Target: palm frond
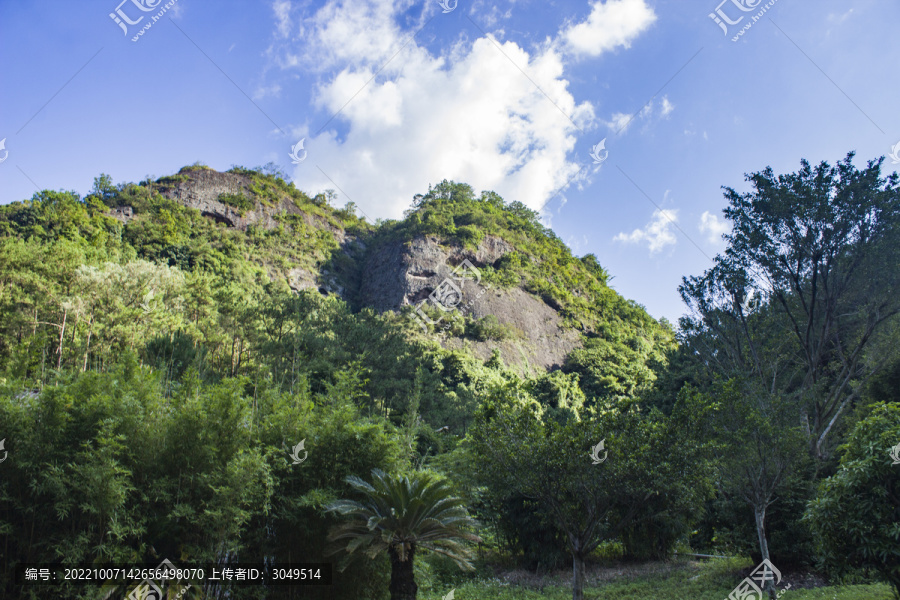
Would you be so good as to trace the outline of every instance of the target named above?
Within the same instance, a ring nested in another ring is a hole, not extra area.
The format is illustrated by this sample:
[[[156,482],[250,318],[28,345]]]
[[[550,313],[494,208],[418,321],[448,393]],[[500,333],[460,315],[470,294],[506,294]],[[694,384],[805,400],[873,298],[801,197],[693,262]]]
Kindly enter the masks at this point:
[[[478,523],[469,516],[462,499],[454,496],[449,483],[433,474],[419,471],[404,475],[389,475],[379,470],[373,469],[371,483],[356,477],[348,477],[344,480],[363,497],[359,500],[342,499],[330,503],[326,509],[349,517],[349,521],[333,528],[328,537],[329,541],[341,543],[334,553],[344,550],[349,556],[364,548],[367,556],[373,558],[390,548],[400,561],[406,561],[415,548],[445,555],[465,570],[472,569],[468,547],[461,542],[480,542],[480,538],[470,531]]]

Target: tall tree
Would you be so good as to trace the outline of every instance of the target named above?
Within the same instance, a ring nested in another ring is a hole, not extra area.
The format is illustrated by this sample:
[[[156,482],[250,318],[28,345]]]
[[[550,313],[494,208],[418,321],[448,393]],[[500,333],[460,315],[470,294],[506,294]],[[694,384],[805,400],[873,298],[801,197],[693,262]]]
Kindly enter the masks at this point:
[[[580,409],[577,400],[544,408],[514,383],[496,391],[490,401],[483,404],[469,437],[476,459],[480,482],[483,486],[505,491],[513,490],[539,503],[548,519],[564,534],[573,564],[573,600],[584,600],[585,559],[601,542],[616,539],[639,515],[648,520],[670,507],[664,502],[656,513],[643,511],[654,495],[675,502],[685,495],[696,494],[699,503],[708,488],[703,473],[704,465],[697,448],[683,443],[664,422],[645,418],[626,402],[616,407],[609,403],[589,411]]]
[[[718,470],[717,482],[720,490],[726,496],[734,494],[746,502],[752,510],[761,558],[771,560],[766,524],[767,510],[778,499],[777,495],[787,481],[800,468],[804,455],[802,434],[791,413],[789,404],[782,396],[755,385],[755,380],[741,381],[734,379],[715,387],[713,408],[709,411],[711,428],[709,432],[718,443],[714,445]],[[775,598],[774,582],[766,581],[766,590],[771,598]]]
[[[821,460],[828,455],[828,436],[849,404],[858,398],[863,383],[880,367],[884,360],[865,352],[880,329],[900,312],[900,189],[897,174],[881,177],[882,158],[859,170],[852,164],[853,152],[833,167],[824,162],[814,167],[803,159],[799,172],[776,176],[771,168],[746,176],[754,190],[741,194],[727,187],[725,217],[732,222],[732,232],[724,236],[729,245],[724,254],[716,257],[715,266],[700,277],[686,277],[679,289],[693,316],[682,320],[683,331],[698,341],[697,352],[711,365],[756,378],[760,385],[793,397],[812,455]],[[765,308],[770,325],[759,330],[748,313],[756,307]],[[772,327],[782,330],[785,334],[773,346]]]

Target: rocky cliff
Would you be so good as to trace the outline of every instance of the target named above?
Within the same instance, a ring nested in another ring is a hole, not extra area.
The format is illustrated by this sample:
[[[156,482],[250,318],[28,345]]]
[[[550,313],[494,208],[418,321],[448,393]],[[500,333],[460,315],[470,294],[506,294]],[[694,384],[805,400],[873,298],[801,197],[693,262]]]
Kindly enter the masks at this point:
[[[385,245],[367,255],[361,277],[359,298],[361,303],[380,311],[393,310],[423,302],[447,279],[455,280],[453,270],[467,260],[477,269],[495,265],[505,254],[514,250],[510,244],[495,235],[487,235],[475,250],[468,250],[457,244],[442,244],[438,237],[430,236]],[[567,353],[580,345],[578,333],[562,328],[558,313],[541,300],[519,288],[503,289],[470,279],[461,287],[462,298],[452,309],[474,319],[480,319],[493,315],[499,323],[520,334],[516,339],[496,341],[476,341],[446,336],[441,339],[444,346],[454,348],[467,347],[483,359],[489,358],[493,349],[498,348],[506,364],[519,364],[525,367],[553,368],[561,365]]]
[[[311,213],[296,196],[268,192],[261,197],[258,178],[244,173],[222,173],[204,168],[182,170],[178,175],[160,179],[154,186],[160,194],[193,209],[228,228],[245,231],[250,227],[272,229],[284,224],[284,215],[291,215],[316,232],[333,239],[330,257],[315,262],[315,266],[292,264],[269,268],[270,276],[283,277],[294,290],[313,288],[324,294],[335,293],[359,307],[371,307],[380,312],[395,311],[422,303],[465,261],[476,269],[495,267],[503,256],[516,250],[512,244],[493,232],[483,232],[483,238],[474,249],[433,235],[377,243],[369,247],[365,231],[349,233],[332,219]],[[485,360],[497,349],[505,363],[524,371],[559,368],[569,351],[581,345],[581,334],[563,325],[559,312],[540,298],[516,286],[504,288],[475,280],[466,282],[462,300],[451,309],[473,321],[493,316],[499,324],[515,334],[503,339],[480,340],[448,333],[431,334],[446,348],[465,349]],[[127,222],[131,215],[121,207],[113,216]],[[333,272],[332,264],[344,264],[341,274]]]

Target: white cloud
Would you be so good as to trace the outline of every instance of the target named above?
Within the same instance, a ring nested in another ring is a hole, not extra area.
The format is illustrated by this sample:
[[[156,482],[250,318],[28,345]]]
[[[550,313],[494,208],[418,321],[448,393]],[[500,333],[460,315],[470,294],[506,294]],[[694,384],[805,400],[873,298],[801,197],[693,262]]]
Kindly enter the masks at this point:
[[[580,185],[589,177],[569,155],[573,153],[577,137],[596,120],[591,102],[576,102],[564,73],[566,51],[595,55],[607,47],[627,46],[654,17],[643,1],[619,0],[595,4],[586,24],[606,41],[591,50],[570,40],[580,40],[576,25],[564,31],[569,44],[552,39],[539,48],[527,50],[512,41],[497,41],[483,37],[470,42],[461,36],[443,55],[433,55],[412,36],[418,25],[404,21],[402,29],[397,16],[406,15],[414,0],[372,0],[358,4],[333,0],[305,17],[301,16],[302,7],[285,2],[286,14],[276,12],[276,34],[269,56],[281,68],[322,74],[312,90],[317,116],[293,128],[291,144],[305,136],[308,158],[292,173],[299,188],[311,193],[339,187],[340,203],[352,199],[369,216],[398,218],[409,205],[413,195],[446,178],[470,184],[476,190],[494,190],[508,201],[518,200],[532,208],[542,207],[567,185]],[[301,34],[290,40],[282,39],[282,23],[292,23]],[[260,85],[260,94],[273,88]],[[526,78],[510,61],[527,72]]]
[[[651,220],[644,229],[636,229],[629,233],[620,233],[615,236],[614,241],[630,244],[646,243],[652,254],[658,252],[667,246],[676,244],[677,239],[672,230],[677,220],[677,209],[671,209],[661,210],[657,209],[654,212]]]
[[[291,14],[291,2],[288,0],[275,0],[272,7],[276,17],[276,25],[279,35],[284,38],[289,36],[292,26],[290,12]]]
[[[456,60],[452,63],[419,47],[413,39],[370,83],[372,77],[410,37],[395,26],[393,11],[403,8],[385,0],[367,3],[339,5],[329,3],[316,14],[307,47],[315,46],[320,58],[343,66],[314,89],[314,102],[323,114],[341,113],[320,133],[325,116],[294,130],[294,136],[307,138],[308,159],[296,168],[294,178],[300,188],[314,193],[337,185],[370,216],[398,217],[409,205],[413,195],[427,190],[428,184],[450,179],[468,183],[478,190],[494,190],[509,201],[518,200],[533,208],[541,207],[574,176],[576,183],[587,176],[566,156],[573,152],[578,131],[566,115],[584,128],[593,118],[593,108],[587,101],[578,105],[568,89],[561,55],[551,48],[530,53],[513,42],[496,43],[486,38],[476,39],[465,52],[455,48]],[[522,66],[553,102],[549,100],[508,61]]]
[[[414,30],[403,32],[394,20],[395,15],[403,13],[414,3],[410,0],[399,0],[392,2],[385,0],[371,0],[367,2],[341,2],[329,0],[309,21],[308,39],[304,41],[305,66],[323,71],[350,66],[368,66],[376,70],[390,61],[389,69],[395,72],[408,56],[407,51],[418,48],[412,35],[424,22],[414,25]],[[405,45],[405,49],[395,55]]]
[[[447,70],[421,50],[414,50],[404,63],[403,73],[391,81],[366,83],[372,72],[343,70],[332,82],[319,88],[317,103],[328,112],[336,112],[346,105],[340,118],[350,123],[349,131],[340,142],[329,130],[309,140],[310,158],[298,170],[295,180],[332,187],[313,166],[318,165],[366,211],[397,217],[408,206],[413,195],[446,178],[469,183],[477,190],[490,189],[499,192],[507,201],[517,200],[537,209],[578,172],[579,166],[566,160],[575,145],[575,127],[523,77],[487,39],[476,40],[470,54]],[[586,107],[578,107],[558,77],[561,67],[555,55],[532,57],[509,41],[501,47],[520,64],[530,64],[532,76],[567,114],[585,113]]]
[[[663,96],[661,103],[661,117],[665,118],[674,111],[674,106],[669,100],[667,96]]]
[[[699,226],[699,231],[705,235],[710,243],[717,243],[722,242],[722,235],[726,233],[730,232],[730,225],[724,220],[706,210],[701,216]]]
[[[597,0],[592,6],[592,10],[586,21],[569,27],[561,33],[569,51],[574,54],[594,57],[620,46],[628,49],[633,40],[650,26],[657,19],[654,11],[646,4],[645,0],[608,0],[604,2]]]
[[[661,118],[665,118],[674,111],[674,105],[669,101],[667,96],[664,96],[656,109],[652,100],[645,105],[635,114],[629,114],[617,112],[612,114],[609,120],[602,121],[609,130],[619,134],[625,132],[635,122],[639,120],[649,122],[654,114],[658,114]]]
[[[508,7],[504,13],[494,2],[488,4],[477,0],[470,6],[469,14],[474,18],[477,14],[479,22],[485,26],[493,28],[503,20],[509,20],[512,16],[512,9]]]
[[[633,115],[622,113],[614,113],[609,120],[604,123],[611,131],[618,133],[625,131],[628,127],[633,119]]]

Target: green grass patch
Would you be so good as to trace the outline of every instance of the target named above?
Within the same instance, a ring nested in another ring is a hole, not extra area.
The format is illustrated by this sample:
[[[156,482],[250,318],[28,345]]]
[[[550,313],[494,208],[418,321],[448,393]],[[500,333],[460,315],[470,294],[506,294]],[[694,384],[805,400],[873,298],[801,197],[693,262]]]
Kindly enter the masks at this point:
[[[586,600],[724,600],[742,579],[742,568],[751,566],[747,560],[716,560],[702,563],[691,562],[659,563],[646,572],[640,573],[641,567],[622,567],[627,574],[597,583],[594,572],[590,570],[584,596]],[[441,600],[452,588],[455,600],[480,600],[486,598],[498,600],[569,600],[573,594],[566,578],[552,580],[553,584],[539,589],[534,586],[516,585],[495,577],[483,577],[471,579],[459,575],[455,581],[435,586],[431,589],[420,589],[419,598],[423,600]],[[892,600],[891,589],[883,583],[862,585],[830,586],[811,589],[787,589],[781,596],[781,600]],[[791,579],[788,575],[784,583]]]
[[[177,183],[189,181],[190,177],[185,174],[177,174],[175,175],[166,176],[159,178],[156,182],[157,184],[166,185],[176,185]]]
[[[182,174],[192,172],[208,170],[212,170],[209,166],[204,163],[198,161],[190,165],[183,167],[179,170],[179,174]]]

